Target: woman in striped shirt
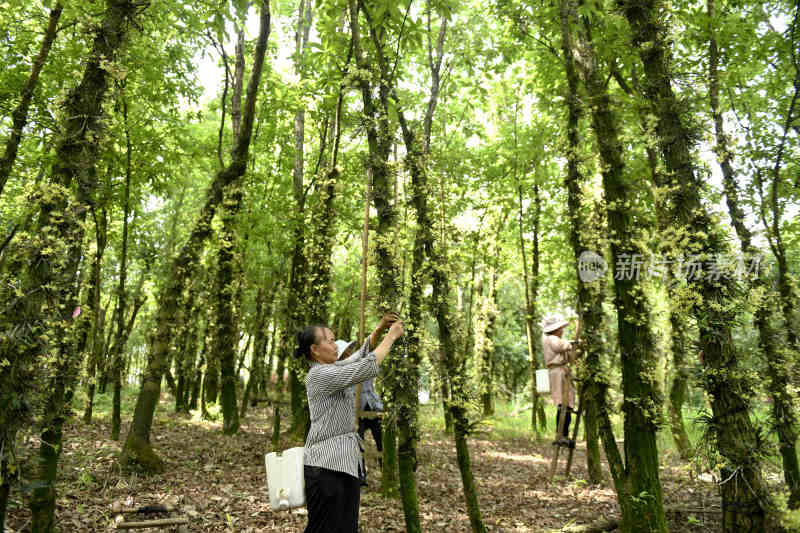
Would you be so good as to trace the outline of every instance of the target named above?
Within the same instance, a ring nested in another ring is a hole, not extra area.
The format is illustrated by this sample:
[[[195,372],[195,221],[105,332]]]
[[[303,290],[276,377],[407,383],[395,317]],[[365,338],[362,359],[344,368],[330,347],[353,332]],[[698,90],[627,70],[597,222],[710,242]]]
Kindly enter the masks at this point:
[[[310,325],[297,336],[298,346],[295,352],[296,357],[306,357],[311,365],[305,381],[311,420],[311,426],[305,442],[304,471],[309,522],[305,533],[357,533],[360,494],[359,473],[361,450],[355,427],[354,385],[377,376],[379,363],[383,361],[394,343],[403,334],[403,325],[396,313],[386,314],[357,353],[345,362],[337,362],[338,355],[333,332],[324,325]],[[380,336],[389,329],[379,344]]]

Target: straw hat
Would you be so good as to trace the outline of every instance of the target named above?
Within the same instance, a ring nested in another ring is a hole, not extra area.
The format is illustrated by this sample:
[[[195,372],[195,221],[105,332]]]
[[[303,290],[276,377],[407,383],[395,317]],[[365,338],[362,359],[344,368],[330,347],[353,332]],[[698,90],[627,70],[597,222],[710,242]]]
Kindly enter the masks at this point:
[[[337,359],[341,359],[345,351],[352,346],[357,343],[354,341],[336,340],[335,343],[337,347],[337,351],[338,355]]]
[[[542,328],[544,333],[550,333],[555,331],[562,327],[566,326],[570,322],[567,320],[565,320],[558,316],[549,316],[544,319],[542,323]]]

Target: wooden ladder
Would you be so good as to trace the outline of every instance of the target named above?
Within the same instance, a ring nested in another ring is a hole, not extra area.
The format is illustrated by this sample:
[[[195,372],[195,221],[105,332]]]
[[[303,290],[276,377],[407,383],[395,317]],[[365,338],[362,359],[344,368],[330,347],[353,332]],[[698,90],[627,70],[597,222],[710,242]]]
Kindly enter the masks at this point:
[[[553,480],[557,468],[560,452],[563,445],[559,443],[563,433],[566,417],[569,407],[569,394],[566,385],[566,375],[562,379],[562,397],[561,408],[558,414],[558,420],[555,437],[553,443],[553,454],[550,467],[549,480]],[[565,469],[565,477],[568,477],[571,469],[574,453],[574,444],[576,442],[583,410],[583,393],[579,395],[579,403],[575,421],[573,428],[571,441],[572,445],[568,447],[567,459]]]

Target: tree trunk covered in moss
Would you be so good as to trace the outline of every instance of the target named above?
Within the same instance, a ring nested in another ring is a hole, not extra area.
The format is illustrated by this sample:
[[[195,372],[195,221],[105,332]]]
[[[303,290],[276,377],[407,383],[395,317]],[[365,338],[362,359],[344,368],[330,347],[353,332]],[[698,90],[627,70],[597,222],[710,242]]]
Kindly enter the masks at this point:
[[[240,425],[237,397],[237,388],[239,380],[239,368],[236,364],[239,342],[239,327],[236,306],[241,307],[241,284],[236,292],[236,248],[237,235],[236,222],[243,200],[242,182],[238,181],[228,185],[220,212],[221,225],[215,284],[216,331],[214,353],[220,360],[221,404],[223,416],[223,435],[233,435],[238,432]],[[244,30],[239,30],[235,51],[235,67],[231,110],[232,126],[234,143],[241,133],[241,100],[245,67],[244,48]]]
[[[171,265],[168,285],[160,296],[156,320],[157,328],[135,408],[133,420],[121,457],[121,463],[127,467],[137,466],[148,471],[163,471],[163,463],[153,450],[150,441],[150,432],[156,407],[159,401],[162,376],[167,369],[171,332],[178,309],[180,298],[187,280],[194,274],[203,245],[211,232],[211,222],[221,201],[226,187],[238,181],[245,174],[255,115],[255,106],[264,60],[270,25],[269,2],[262,1],[259,34],[255,50],[253,66],[247,90],[241,133],[236,140],[230,165],[217,173],[206,194],[206,200],[199,217],[188,239]]]
[[[618,317],[618,334],[622,365],[625,465],[624,481],[615,478],[615,486],[625,485],[625,489],[617,495],[622,512],[620,528],[624,532],[667,532],[660,481],[656,435],[660,414],[660,399],[655,376],[654,341],[650,328],[646,294],[638,274],[632,271],[614,276],[615,301]],[[591,119],[603,165],[602,174],[609,231],[613,237],[610,242],[613,265],[625,264],[625,258],[642,257],[645,251],[641,247],[640,221],[636,221],[634,180],[626,171],[616,116],[610,107],[610,100],[590,37],[588,23],[575,33],[577,39],[573,39],[573,25],[577,24],[577,3],[562,0],[562,35],[567,61],[576,66],[586,88],[591,111]],[[621,474],[612,467],[612,476]]]
[[[280,438],[281,418],[280,419],[281,403],[283,392],[284,378],[286,355],[289,349],[285,346],[280,346],[278,350],[277,376],[274,393],[273,412],[273,429],[271,439],[271,443],[274,449],[278,446]],[[286,336],[281,336],[282,340]]]
[[[724,276],[717,280],[709,275],[697,280],[688,280],[690,289],[702,297],[693,310],[698,319],[704,367],[704,386],[710,396],[713,415],[711,422],[720,452],[728,464],[721,489],[726,508],[722,521],[725,531],[764,531],[773,512],[773,500],[762,476],[758,433],[749,416],[751,391],[744,379],[732,334],[732,327],[737,311],[736,298],[740,291],[732,277]],[[644,90],[651,112],[656,118],[655,132],[665,165],[664,182],[658,185],[667,189],[667,213],[676,225],[682,249],[689,253],[709,257],[725,257],[729,251],[722,232],[701,202],[701,185],[696,176],[692,156],[693,140],[699,137],[686,125],[687,117],[682,116],[682,107],[671,87],[672,74],[669,70],[671,52],[665,39],[668,32],[664,24],[664,7],[660,1],[653,0],[630,2],[620,0],[619,5],[631,26],[633,46],[639,53],[645,72]]]
[[[417,463],[417,445],[419,438],[418,404],[421,352],[421,338],[423,330],[423,289],[426,279],[426,260],[432,252],[433,237],[427,199],[430,192],[427,181],[427,158],[430,152],[431,125],[438,100],[440,77],[444,43],[447,30],[447,18],[442,19],[434,57],[430,31],[430,11],[428,11],[429,66],[432,78],[430,95],[423,123],[423,138],[419,139],[407,121],[396,94],[392,92],[407,154],[406,165],[412,177],[411,190],[411,202],[416,212],[418,230],[415,236],[412,253],[411,282],[406,337],[401,341],[405,347],[404,357],[397,362],[394,398],[396,403],[398,435],[398,454],[400,491],[407,533],[421,532],[417,486],[415,474]],[[382,74],[386,79],[388,69],[381,51],[378,55]],[[388,114],[389,110],[384,99],[384,111]]]
[[[313,212],[311,224],[314,229],[310,241],[307,257],[310,268],[308,301],[309,305],[309,321],[316,323],[329,324],[329,304],[331,289],[332,248],[335,243],[336,215],[334,207],[335,189],[339,174],[335,167],[325,172],[318,187],[318,207]]]
[[[689,373],[686,358],[690,345],[687,335],[689,323],[684,310],[691,305],[687,300],[691,295],[676,277],[673,268],[667,268],[666,274],[667,278],[666,289],[669,302],[669,319],[671,327],[671,348],[673,367],[673,377],[670,385],[668,410],[671,434],[675,445],[682,460],[688,461],[691,457],[692,448],[683,417],[683,409],[688,391]],[[654,186],[658,186],[664,180],[659,175],[659,159],[656,150],[648,144],[645,148]],[[655,203],[659,229],[662,233],[669,233],[671,224],[663,199],[657,195]],[[674,256],[676,251],[669,241],[661,242],[660,252],[666,256]],[[646,118],[643,114],[641,119],[646,130]]]
[[[263,378],[260,383],[259,392],[262,396],[266,395],[271,386],[271,380],[273,373],[273,362],[277,369],[279,356],[277,348],[279,343],[278,342],[279,319],[277,315],[273,318],[271,326],[272,330],[270,337],[268,352],[266,356],[267,360],[267,366]]]
[[[397,110],[407,151],[406,164],[411,174],[411,201],[416,212],[417,227],[412,254],[411,279],[408,317],[404,342],[406,347],[405,357],[397,362],[396,369],[400,372],[395,395],[397,410],[399,468],[400,488],[404,511],[406,531],[416,533],[421,530],[415,470],[417,461],[417,443],[419,439],[418,400],[423,322],[424,301],[423,290],[426,280],[426,261],[433,241],[427,199],[429,192],[427,182],[426,153],[405,119],[402,110]]]
[[[5,340],[0,347],[0,358],[11,362],[10,375],[17,379],[26,379],[27,372],[43,365],[53,365],[45,389],[42,413],[39,423],[41,442],[30,496],[31,532],[53,532],[55,524],[56,477],[63,436],[63,426],[70,415],[70,405],[80,362],[74,335],[75,318],[82,320],[78,314],[77,276],[84,236],[83,224],[97,186],[96,168],[103,132],[103,105],[108,89],[108,72],[100,63],[114,60],[126,37],[130,21],[135,13],[133,2],[108,2],[103,20],[97,28],[81,81],[67,96],[60,130],[63,136],[56,149],[48,193],[36,199],[39,214],[35,244],[25,243],[18,251],[27,268],[19,272],[19,290],[27,297],[3,299],[9,302],[7,325],[14,330],[26,331],[27,337],[21,340],[8,332],[1,337]],[[25,410],[5,405],[4,395],[0,401],[0,426],[3,432],[0,448],[12,444],[18,424],[25,419]],[[19,391],[23,402],[29,400],[26,393],[13,384],[0,383],[3,391]]]
[[[215,315],[210,322],[210,326],[213,327],[212,331],[207,332],[209,349],[206,353],[206,368],[203,383],[203,399],[206,404],[213,403],[217,403],[219,397],[220,383],[220,361],[218,355],[213,349],[217,344],[216,336],[219,332],[217,326],[217,319]]]
[[[307,325],[308,315],[307,303],[309,271],[305,253],[306,241],[312,237],[305,233],[306,220],[305,209],[304,163],[305,110],[301,108],[295,112],[294,131],[293,193],[297,209],[294,239],[295,246],[292,258],[287,311],[288,322],[281,345],[287,350],[284,354],[289,370],[289,386],[292,414],[290,431],[299,439],[304,439],[310,427],[310,416],[305,392],[304,379],[307,369],[307,362],[295,360],[291,355],[295,340],[294,335]],[[304,61],[312,17],[312,5],[301,0],[298,11],[295,39],[295,70],[301,79],[305,78],[306,68]]]
[[[471,469],[469,450],[467,444],[467,438],[470,426],[467,415],[468,395],[466,388],[466,358],[457,352],[456,344],[453,338],[453,328],[451,320],[450,305],[448,301],[449,293],[449,281],[444,271],[447,267],[439,253],[434,250],[430,266],[433,289],[431,305],[433,313],[437,321],[439,332],[439,339],[451,389],[451,399],[447,406],[453,419],[455,444],[468,516],[474,533],[483,533],[487,530],[483,523],[477,495],[477,489]]]
[[[310,416],[305,395],[305,388],[299,376],[304,376],[307,369],[307,364],[305,360],[299,361],[292,356],[295,339],[293,335],[305,327],[306,317],[306,301],[305,296],[307,272],[307,265],[304,255],[304,237],[301,202],[300,219],[295,221],[294,238],[295,245],[291,262],[291,270],[286,303],[286,321],[281,338],[279,356],[284,364],[288,366],[289,372],[289,386],[292,421],[290,431],[296,436],[304,439],[307,432],[310,427]],[[278,378],[283,384],[283,375]]]
[[[419,436],[418,403],[419,364],[421,360],[421,345],[423,329],[423,315],[424,305],[423,287],[425,283],[425,262],[426,256],[422,231],[418,231],[414,240],[410,278],[411,282],[408,313],[405,327],[406,359],[402,364],[404,391],[398,392],[398,431],[399,475],[401,498],[403,505],[406,529],[408,533],[421,533],[416,477],[414,472]],[[427,190],[418,187],[418,181],[412,178],[411,199],[416,211],[418,228],[430,227],[427,217]],[[415,152],[407,152],[409,158],[419,155]]]
[[[466,357],[457,353],[458,347],[453,335],[448,298],[450,291],[443,257],[435,248],[435,241],[427,203],[429,192],[425,159],[429,145],[429,136],[425,138],[425,148],[421,149],[414,133],[406,120],[394,91],[392,95],[398,105],[397,112],[408,154],[406,159],[412,178],[412,201],[417,212],[418,227],[414,245],[412,273],[412,289],[414,313],[421,318],[421,304],[424,261],[427,256],[432,288],[431,309],[439,327],[439,337],[442,359],[446,372],[446,379],[451,387],[451,401],[446,403],[454,424],[454,434],[466,505],[474,533],[482,533],[486,531],[482,521],[474,479],[471,470],[467,438],[469,426],[466,410],[469,401],[466,389]],[[407,482],[403,501],[407,526],[419,528],[418,506],[416,499],[416,484],[413,474],[413,465],[416,460],[415,444],[417,427],[410,425],[401,435],[401,468]],[[419,353],[418,347],[421,322],[413,323],[411,342],[417,342],[416,352],[412,344],[412,355],[400,361],[398,366],[405,377],[402,389],[397,388],[407,396],[399,395],[410,422],[415,422],[416,412]],[[441,45],[439,45],[439,57],[441,57]]]
[[[582,349],[586,369],[580,400],[584,406],[585,429],[587,452],[587,466],[589,483],[600,484],[603,480],[602,460],[600,453],[598,424],[601,410],[608,417],[607,399],[600,383],[607,383],[606,373],[603,369],[602,360],[608,350],[602,335],[604,318],[603,307],[606,291],[605,276],[585,281],[581,274],[581,254],[588,250],[598,252],[606,248],[599,238],[597,228],[604,228],[600,213],[594,212],[591,205],[585,205],[581,187],[585,180],[580,168],[581,152],[580,122],[585,113],[581,105],[580,82],[570,47],[572,39],[567,33],[561,37],[568,86],[567,105],[567,136],[569,144],[565,181],[570,227],[569,239],[575,258],[577,281],[578,316],[581,324],[584,343]],[[561,0],[562,32],[571,32],[569,19],[570,2]]]
[[[537,302],[538,294],[539,250],[539,224],[541,209],[538,183],[534,185],[533,253],[533,267],[529,277],[527,262],[526,246],[523,238],[524,232],[523,200],[522,185],[518,182],[519,216],[519,226],[520,248],[522,256],[525,287],[525,313],[526,335],[529,358],[531,395],[531,427],[538,439],[540,429],[544,430],[546,426],[543,404],[543,400],[539,395],[536,385],[536,371],[542,358],[541,353],[541,338],[539,324],[539,314]],[[517,116],[515,107],[514,126],[516,136],[516,126]],[[515,159],[515,179],[517,171]]]
[[[496,285],[497,281],[497,257],[495,252],[492,265],[488,267],[487,278],[489,284],[482,306],[478,320],[476,349],[480,364],[481,401],[484,416],[490,416],[495,413],[493,380],[494,370],[494,338],[496,322],[498,314]]]
[[[529,359],[531,394],[531,427],[538,439],[539,431],[546,429],[546,419],[540,412],[543,402],[539,395],[535,382],[541,344],[538,333],[538,315],[535,296],[531,296],[531,289],[529,282],[525,247],[523,236],[522,187],[518,185],[519,201],[520,244],[522,253],[526,300],[525,315],[526,335]],[[534,237],[538,244],[538,235]]]
[[[486,293],[483,297],[477,320],[475,349],[480,367],[479,375],[482,407],[484,416],[491,416],[495,414],[494,397],[495,350],[494,340],[499,312],[497,297],[497,286],[500,257],[500,234],[506,223],[506,216],[503,216],[498,223],[497,229],[490,242],[485,262],[486,266],[485,279],[481,284],[486,287]]]
[[[772,400],[771,406],[772,422],[777,432],[784,473],[784,478],[790,490],[789,507],[794,509],[800,506],[800,468],[798,464],[795,402],[788,388],[789,380],[787,353],[781,349],[787,343],[781,332],[772,327],[774,291],[759,274],[750,279],[750,288],[759,293],[753,321],[759,332],[759,344],[767,366],[768,390]],[[760,252],[752,243],[752,233],[746,225],[744,213],[740,205],[730,143],[725,133],[723,119],[719,103],[719,53],[714,32],[715,15],[715,0],[707,0],[707,11],[710,23],[709,50],[709,87],[710,107],[715,126],[716,144],[715,150],[723,175],[723,184],[731,222],[737,233],[746,262],[760,261]]]
[[[227,193],[227,200],[223,204],[221,215],[222,223],[220,245],[217,258],[217,271],[215,288],[216,298],[215,302],[217,321],[216,345],[213,351],[220,362],[221,390],[221,404],[223,416],[223,434],[232,435],[237,433],[240,425],[237,398],[238,375],[236,371],[236,359],[238,343],[238,329],[235,321],[233,305],[235,246],[236,235],[235,222],[242,203],[243,193],[239,184],[235,182]]]
[[[377,212],[374,246],[379,283],[376,305],[380,313],[398,309],[400,300],[399,281],[399,270],[394,259],[393,247],[394,231],[397,221],[396,211],[393,205],[393,177],[388,165],[393,139],[392,127],[388,114],[391,83],[389,68],[381,65],[387,29],[380,22],[372,19],[368,8],[364,3],[350,0],[349,4],[353,53],[360,75],[354,80],[361,92],[363,105],[362,113],[367,135],[369,155],[367,160],[368,174],[372,179],[372,200]],[[393,394],[397,387],[398,363],[397,358],[389,358],[388,366],[383,369],[383,391],[386,414],[383,420],[383,450],[381,491],[386,496],[397,496],[398,490],[397,426],[389,420],[395,420],[397,415],[396,404]],[[367,61],[362,50],[359,17],[359,7],[366,17],[379,62],[376,68]],[[370,81],[369,71],[377,71],[380,79],[377,85],[378,103],[373,98],[374,88]]]
[[[682,317],[682,312],[676,305],[675,298],[671,297],[670,321],[672,328],[673,377],[669,393],[669,410],[670,426],[672,437],[680,456],[685,462],[691,458],[691,444],[686,430],[682,412],[688,390],[688,384],[689,374],[686,360],[687,346],[689,345],[686,333],[687,321]]]
[[[20,101],[11,114],[12,123],[9,137],[6,142],[4,154],[0,159],[0,196],[1,196],[12,170],[18,151],[24,128],[27,122],[28,111],[38,82],[39,75],[48,57],[53,42],[57,34],[57,25],[63,10],[63,4],[59,0],[50,11],[48,26],[46,30],[38,53],[32,64],[31,72],[22,89]],[[0,522],[0,531],[2,531],[2,522]]]
[[[195,361],[196,346],[195,342],[197,331],[197,322],[193,310],[193,295],[192,286],[187,291],[190,296],[184,297],[181,318],[181,323],[178,329],[178,340],[175,360],[176,376],[176,392],[174,408],[176,413],[188,413],[189,396],[193,383],[192,377]]]
[[[252,394],[256,396],[261,382],[264,378],[264,363],[263,358],[266,351],[266,343],[267,341],[266,328],[268,317],[271,313],[272,300],[264,311],[264,302],[265,292],[263,287],[259,287],[256,298],[255,315],[255,329],[251,362],[249,369],[249,376],[243,394],[239,416],[243,419],[247,411],[248,403]]]
[[[107,243],[107,212],[105,208],[101,208],[99,218],[96,209],[93,211],[95,224],[96,244],[95,256],[93,261],[87,290],[90,296],[91,324],[89,333],[91,346],[87,359],[87,400],[83,416],[84,422],[88,424],[92,421],[94,400],[99,363],[102,351],[105,311],[100,308],[101,286],[101,276],[102,260]]]
[[[111,438],[119,441],[121,422],[121,398],[123,357],[125,330],[125,317],[127,298],[126,289],[128,250],[128,223],[130,212],[130,186],[132,170],[132,147],[128,122],[128,113],[127,100],[123,89],[121,93],[123,116],[123,125],[125,130],[126,154],[125,180],[123,194],[123,224],[121,240],[120,267],[118,289],[118,299],[116,321],[112,326],[117,328],[117,339],[110,353],[111,368],[113,385],[112,420]]]
[[[204,375],[202,370],[205,365],[207,349],[207,342],[208,336],[207,332],[210,326],[210,322],[207,318],[201,338],[203,339],[196,369],[195,380],[189,404],[189,409],[196,409],[200,406],[201,412],[204,416],[204,406],[203,385]]]

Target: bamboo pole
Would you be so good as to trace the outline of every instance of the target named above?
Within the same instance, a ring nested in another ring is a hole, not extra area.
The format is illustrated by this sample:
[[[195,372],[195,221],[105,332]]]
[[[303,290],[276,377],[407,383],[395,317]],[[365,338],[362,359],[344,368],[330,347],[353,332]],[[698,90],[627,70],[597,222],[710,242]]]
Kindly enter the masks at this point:
[[[364,219],[362,241],[362,261],[361,284],[360,319],[359,330],[359,347],[365,342],[365,314],[367,283],[367,265],[370,203],[372,175],[371,168],[366,164],[366,173],[367,177],[365,189],[365,204]],[[356,385],[355,404],[355,415],[354,426],[357,432],[359,418],[364,415],[360,411],[360,403],[362,387],[361,383]]]
[[[116,529],[131,529],[148,528],[159,527],[188,524],[189,522],[187,518],[172,518],[170,519],[165,519],[151,520],[136,522],[122,522],[116,525]]]

